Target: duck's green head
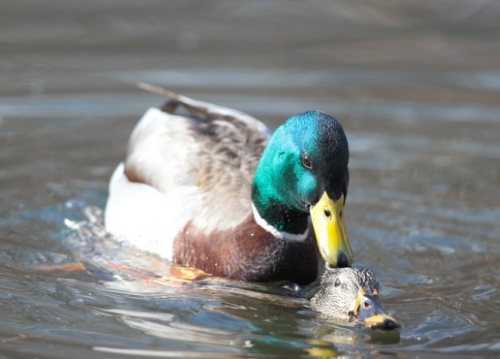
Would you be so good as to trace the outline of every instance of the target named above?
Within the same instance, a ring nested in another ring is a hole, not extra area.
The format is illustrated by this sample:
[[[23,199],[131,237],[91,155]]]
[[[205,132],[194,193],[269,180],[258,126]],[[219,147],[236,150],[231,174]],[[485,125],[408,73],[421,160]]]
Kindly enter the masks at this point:
[[[298,235],[307,231],[309,214],[311,218],[320,252],[326,262],[333,266],[347,266],[352,264],[353,256],[345,223],[344,208],[349,179],[348,165],[349,153],[347,140],[341,125],[334,117],[319,111],[310,111],[291,117],[273,133],[263,153],[256,170],[252,190],[253,202],[260,216],[277,231]]]

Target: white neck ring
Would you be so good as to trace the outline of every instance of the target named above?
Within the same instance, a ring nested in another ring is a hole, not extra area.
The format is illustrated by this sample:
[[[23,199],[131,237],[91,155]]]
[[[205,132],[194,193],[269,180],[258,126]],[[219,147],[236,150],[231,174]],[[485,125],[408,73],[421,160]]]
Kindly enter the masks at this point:
[[[308,238],[309,230],[309,225],[303,234],[293,234],[286,232],[281,232],[279,231],[271,225],[263,218],[260,215],[254,204],[252,202],[252,209],[255,221],[259,225],[268,232],[272,234],[276,238],[302,242],[300,241],[304,241]]]

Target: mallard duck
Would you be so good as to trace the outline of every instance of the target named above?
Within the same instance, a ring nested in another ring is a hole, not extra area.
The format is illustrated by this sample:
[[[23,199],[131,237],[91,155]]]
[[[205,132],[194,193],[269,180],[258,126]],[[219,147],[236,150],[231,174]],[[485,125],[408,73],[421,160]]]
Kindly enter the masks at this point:
[[[329,114],[319,111],[308,111],[291,117],[271,134],[268,128],[259,120],[238,111],[194,100],[157,87],[142,85],[148,89],[165,95],[170,99],[163,107],[148,109],[131,134],[124,160],[116,169],[111,179],[105,214],[105,224],[108,231],[144,250],[149,251],[181,265],[197,268],[213,275],[248,281],[272,281],[287,280],[300,284],[311,283],[317,276],[318,264],[317,251],[329,265],[342,267],[351,265],[353,256],[343,213],[349,180],[348,163],[349,154],[347,138],[339,122]]]
[[[399,324],[395,318],[387,314],[383,311],[378,298],[379,285],[373,272],[369,269],[357,267],[339,268],[333,268],[327,265],[321,280],[321,288],[317,293],[310,301],[311,307],[315,310],[338,321],[351,322],[358,321],[373,329],[382,329],[386,330],[399,328]]]

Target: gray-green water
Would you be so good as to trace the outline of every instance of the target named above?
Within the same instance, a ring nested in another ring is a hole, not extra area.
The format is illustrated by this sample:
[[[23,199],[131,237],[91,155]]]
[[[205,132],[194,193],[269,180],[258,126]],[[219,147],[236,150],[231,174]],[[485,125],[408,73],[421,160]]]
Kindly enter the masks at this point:
[[[90,1],[73,2],[57,1],[4,1],[0,7],[0,358],[191,357],[210,358],[340,356],[345,357],[464,358],[500,356],[500,302],[497,296],[500,278],[500,97],[500,5],[494,1],[333,2],[259,1],[245,2],[223,1]],[[296,112],[317,108],[332,113],[342,122],[349,138],[351,179],[346,215],[357,264],[374,269],[382,286],[382,305],[402,322],[399,341],[377,336],[365,330],[340,328],[304,307],[284,304],[291,302],[282,289],[257,286],[144,287],[132,281],[113,288],[90,274],[34,271],[36,267],[64,264],[75,260],[65,245],[63,219],[77,217],[82,205],[105,205],[108,178],[123,155],[128,135],[145,108],[161,104],[162,98],[138,90],[134,85],[141,81],[155,83],[196,98],[236,108],[261,119],[273,127]],[[253,294],[264,291],[277,295],[284,303],[259,299]]]

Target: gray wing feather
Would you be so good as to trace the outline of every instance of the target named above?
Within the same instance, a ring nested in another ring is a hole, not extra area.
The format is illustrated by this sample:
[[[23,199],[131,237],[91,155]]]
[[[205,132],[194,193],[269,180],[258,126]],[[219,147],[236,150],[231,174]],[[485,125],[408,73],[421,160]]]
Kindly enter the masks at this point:
[[[164,120],[143,124],[139,123],[131,137],[125,163],[126,173],[129,178],[152,186],[164,193],[169,193],[184,185],[196,185],[202,193],[201,213],[191,220],[194,225],[208,233],[213,230],[223,230],[241,223],[251,212],[251,186],[256,166],[269,137],[269,130],[262,122],[246,114],[230,109],[194,100],[155,86],[140,84],[141,88],[165,95],[171,100],[161,109],[168,112]],[[179,105],[187,109],[188,115],[182,116],[174,114]]]

